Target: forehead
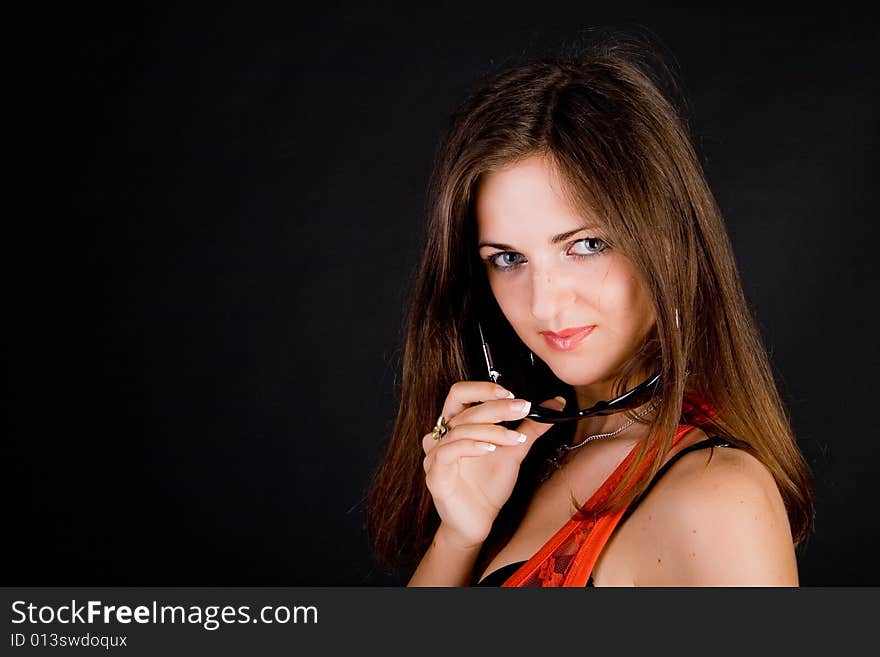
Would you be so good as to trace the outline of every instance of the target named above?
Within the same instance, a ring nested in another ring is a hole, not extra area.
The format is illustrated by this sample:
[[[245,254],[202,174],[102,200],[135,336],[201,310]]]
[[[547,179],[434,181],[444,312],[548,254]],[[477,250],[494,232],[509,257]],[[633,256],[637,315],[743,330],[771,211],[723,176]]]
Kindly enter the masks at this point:
[[[479,239],[490,237],[497,232],[527,232],[535,234],[556,233],[580,226],[597,224],[594,216],[587,216],[573,205],[566,195],[562,179],[547,157],[535,155],[482,175],[476,190],[475,211]]]

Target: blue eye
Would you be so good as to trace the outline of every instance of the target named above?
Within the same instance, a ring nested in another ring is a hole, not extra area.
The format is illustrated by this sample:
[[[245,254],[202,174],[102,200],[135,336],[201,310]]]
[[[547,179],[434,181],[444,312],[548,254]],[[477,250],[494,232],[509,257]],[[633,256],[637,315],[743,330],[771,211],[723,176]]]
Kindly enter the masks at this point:
[[[599,238],[589,237],[577,241],[571,246],[583,245],[586,251],[582,253],[573,253],[572,255],[583,257],[597,255],[606,249],[608,245],[605,241]]]
[[[516,261],[510,259],[522,258],[522,255],[514,252],[499,252],[501,253],[493,254],[484,260],[493,268],[504,271],[513,269],[523,262],[522,260]]]
[[[570,255],[577,258],[587,258],[599,255],[607,249],[609,244],[600,238],[591,237],[578,240],[572,243],[567,252]],[[515,252],[503,251],[484,258],[484,260],[489,267],[501,272],[506,272],[511,271],[517,268],[526,261],[522,254]],[[570,251],[579,245],[582,245],[583,251],[579,253]]]

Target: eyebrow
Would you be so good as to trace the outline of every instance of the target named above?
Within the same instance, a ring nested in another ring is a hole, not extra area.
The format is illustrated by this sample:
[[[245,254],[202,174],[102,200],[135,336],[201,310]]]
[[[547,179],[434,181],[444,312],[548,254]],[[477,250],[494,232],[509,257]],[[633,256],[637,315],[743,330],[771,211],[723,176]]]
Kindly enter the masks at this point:
[[[566,240],[576,234],[585,230],[595,230],[599,227],[590,225],[592,226],[582,226],[570,231],[558,234],[552,237],[550,241],[551,244],[557,244]],[[479,242],[478,248],[487,247],[485,246],[506,250],[516,250],[511,245],[499,243],[487,242]]]

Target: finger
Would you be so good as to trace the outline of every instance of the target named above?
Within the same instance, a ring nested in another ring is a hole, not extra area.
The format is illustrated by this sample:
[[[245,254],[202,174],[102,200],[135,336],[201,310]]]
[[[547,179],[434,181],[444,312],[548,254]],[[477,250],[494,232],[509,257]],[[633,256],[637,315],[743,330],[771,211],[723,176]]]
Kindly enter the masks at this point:
[[[531,401],[520,399],[503,399],[487,401],[471,407],[457,415],[454,420],[447,423],[451,427],[467,424],[493,424],[504,421],[511,421],[524,418],[531,409]]]
[[[529,437],[516,430],[510,430],[496,424],[464,424],[452,428],[439,442],[431,433],[424,436],[422,441],[423,449],[426,454],[437,447],[440,442],[447,443],[464,439],[472,439],[495,444],[501,446],[512,446],[524,443]]]
[[[517,431],[526,435],[528,439],[522,444],[526,452],[538,438],[549,430],[553,425],[549,423],[538,422],[530,419],[524,419],[516,428]],[[566,402],[563,397],[559,396],[542,402],[539,406],[554,410],[562,410],[565,406]]]
[[[513,393],[507,390],[503,386],[490,382],[466,381],[458,381],[451,386],[442,410],[442,415],[448,421],[470,407],[470,405],[491,400],[510,398],[514,397]]]
[[[445,445],[439,445],[430,451],[423,460],[423,468],[427,475],[436,478],[450,473],[453,466],[460,458],[471,456],[482,456],[494,452],[497,448],[494,444],[470,439],[464,439]],[[440,460],[438,465],[438,456]]]

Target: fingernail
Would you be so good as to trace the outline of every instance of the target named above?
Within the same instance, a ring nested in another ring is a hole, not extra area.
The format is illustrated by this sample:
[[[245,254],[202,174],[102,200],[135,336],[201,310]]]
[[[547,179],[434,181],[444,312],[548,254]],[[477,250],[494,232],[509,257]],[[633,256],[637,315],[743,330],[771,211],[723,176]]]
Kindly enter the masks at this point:
[[[554,396],[554,400],[558,401],[563,407],[566,405],[566,401],[564,397],[560,396],[556,396],[555,398]]]
[[[482,447],[488,451],[495,451],[496,447],[496,445],[489,443],[479,443],[481,447]]]
[[[511,392],[505,389],[500,387],[498,387],[495,392],[496,398],[513,398],[516,396]]]
[[[532,402],[525,400],[520,400],[511,403],[512,410],[516,412],[527,412],[530,408]]]
[[[518,443],[522,444],[523,443],[527,440],[527,436],[524,434],[520,433],[518,439],[517,438]]]

